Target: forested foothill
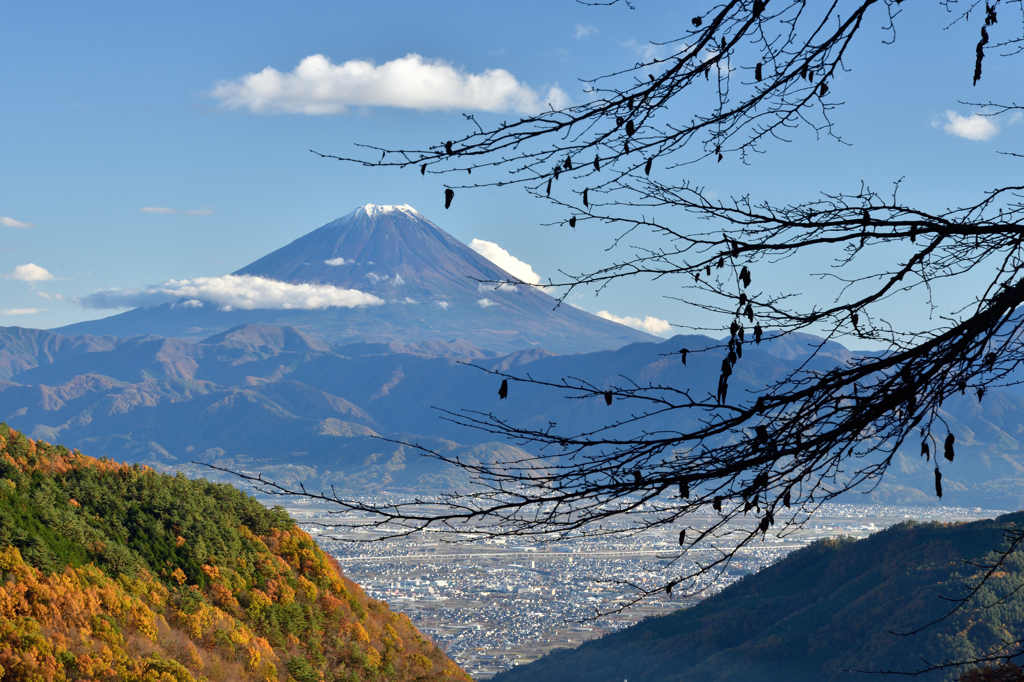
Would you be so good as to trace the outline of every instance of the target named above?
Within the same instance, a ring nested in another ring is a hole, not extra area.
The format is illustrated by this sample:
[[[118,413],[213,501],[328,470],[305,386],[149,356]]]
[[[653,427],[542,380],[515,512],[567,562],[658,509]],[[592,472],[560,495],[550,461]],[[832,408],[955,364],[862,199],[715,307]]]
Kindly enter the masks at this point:
[[[51,681],[95,679],[155,682],[221,680],[367,681],[372,680],[469,680],[468,676],[413,626],[408,617],[391,612],[386,603],[368,598],[280,507],[269,509],[232,486],[158,473],[147,467],[98,459],[32,439],[0,423],[0,680]]]
[[[818,541],[688,609],[648,619],[635,626],[570,649],[561,649],[535,662],[496,675],[495,682],[563,682],[567,680],[653,682],[821,682],[837,680],[903,679],[903,675],[878,675],[882,671],[911,673],[950,661],[983,660],[1014,648],[1024,625],[1024,555],[1012,553],[992,572],[1000,557],[992,548],[1006,548],[1005,530],[1024,528],[1024,512],[989,520],[959,524],[905,522],[860,540],[836,539]],[[918,679],[931,680],[1020,680],[1024,678],[1015,664],[1009,666],[936,669]],[[992,575],[962,607],[946,617],[990,571]]]

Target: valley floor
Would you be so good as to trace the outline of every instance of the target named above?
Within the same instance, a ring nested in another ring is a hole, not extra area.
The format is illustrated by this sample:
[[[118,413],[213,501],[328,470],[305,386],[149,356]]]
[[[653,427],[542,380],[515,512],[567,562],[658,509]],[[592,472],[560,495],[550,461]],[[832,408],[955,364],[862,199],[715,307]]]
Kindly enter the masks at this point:
[[[664,569],[676,549],[675,529],[634,538],[548,542],[514,538],[455,543],[437,533],[420,534],[410,538],[363,543],[347,541],[372,537],[355,531],[335,534],[315,524],[327,521],[324,508],[313,505],[294,506],[288,510],[339,561],[347,574],[373,597],[387,601],[393,610],[408,614],[419,627],[476,679],[487,679],[499,671],[531,661],[558,647],[575,647],[582,642],[628,626],[648,616],[662,614],[691,605],[817,539],[836,536],[862,537],[904,520],[966,521],[997,516],[1004,511],[947,507],[903,507],[872,505],[827,504],[802,528],[781,539],[769,535],[764,543],[744,550],[717,581],[704,581],[701,595],[661,595],[618,613],[595,619],[596,610],[606,613],[630,600],[637,591],[620,581],[629,580],[652,587],[666,580]]]

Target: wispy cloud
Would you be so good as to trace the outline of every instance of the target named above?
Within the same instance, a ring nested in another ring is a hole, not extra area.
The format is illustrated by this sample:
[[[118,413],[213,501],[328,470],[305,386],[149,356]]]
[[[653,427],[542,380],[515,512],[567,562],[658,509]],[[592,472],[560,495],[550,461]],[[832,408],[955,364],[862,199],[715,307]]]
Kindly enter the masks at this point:
[[[218,277],[197,278],[192,280],[172,280],[164,284],[141,290],[101,290],[75,300],[83,307],[98,309],[127,308],[158,305],[183,299],[215,304],[224,310],[241,309],[324,309],[333,307],[346,308],[384,304],[381,298],[353,289],[344,289],[328,285],[294,284],[248,275],[227,275]]]
[[[442,60],[426,60],[418,54],[413,54],[378,65],[366,60],[352,60],[336,65],[322,54],[305,57],[291,73],[283,73],[271,67],[233,80],[219,82],[209,94],[228,108],[247,109],[255,113],[294,113],[312,115],[340,114],[353,106],[385,106],[426,110],[448,110],[511,111],[530,114],[546,109],[549,103],[556,108],[567,106],[570,98],[555,84],[543,95],[517,80],[511,73],[503,69],[489,69],[479,74],[467,73]]]
[[[493,300],[486,298],[482,298],[477,301],[477,305],[483,308],[486,308],[497,305]]]
[[[598,33],[598,31],[594,26],[587,24],[575,24],[574,29],[574,36],[576,40],[582,39]]]
[[[16,315],[37,314],[41,310],[45,311],[47,309],[27,308],[16,308],[12,309],[4,309],[0,310],[0,315]]]
[[[948,121],[942,126],[946,133],[974,141],[986,141],[991,139],[999,133],[1000,128],[992,119],[975,113],[968,117],[962,116],[951,110],[944,113]]]
[[[523,282],[530,284],[539,284],[541,280],[540,276],[534,272],[531,266],[510,254],[496,243],[474,238],[468,246],[476,252],[513,276]]]
[[[335,257],[337,258],[328,259],[323,262],[326,264],[332,266],[339,266],[348,264],[352,264],[355,262],[354,259],[346,259],[342,257]]]
[[[437,306],[443,310],[447,310],[450,306],[450,302],[445,300],[440,300],[434,302]]]
[[[33,282],[51,280],[55,277],[44,268],[33,263],[29,263],[16,266],[12,272],[3,275],[4,278],[28,282]]]
[[[668,321],[651,316],[647,316],[642,319],[630,316],[620,317],[612,314],[607,311],[602,310],[597,313],[597,316],[621,324],[656,335],[664,335],[671,331],[672,327]]]
[[[0,225],[7,227],[19,229],[33,228],[35,225],[31,223],[16,220],[7,216],[0,216]]]
[[[210,208],[181,210],[168,207],[144,207],[137,210],[138,212],[156,214],[179,214],[187,216],[205,216],[214,213],[214,209]]]

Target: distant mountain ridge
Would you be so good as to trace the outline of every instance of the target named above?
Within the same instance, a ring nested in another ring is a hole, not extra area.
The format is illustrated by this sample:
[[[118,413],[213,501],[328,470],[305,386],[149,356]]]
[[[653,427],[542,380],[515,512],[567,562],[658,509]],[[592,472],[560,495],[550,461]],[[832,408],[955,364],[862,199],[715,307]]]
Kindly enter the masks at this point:
[[[516,279],[408,206],[377,206],[368,204],[299,238],[233,273],[295,284],[317,284],[357,290],[377,296],[386,303],[361,308],[221,310],[211,305],[180,305],[181,301],[139,308],[106,318],[73,324],[53,330],[66,335],[111,335],[121,337],[150,334],[196,340],[242,325],[293,326],[330,344],[359,341],[412,343],[427,340],[446,342],[461,338],[477,346],[501,352],[540,346],[557,353],[583,352],[621,347],[627,343],[657,340],[653,336],[560,303],[536,287],[486,284]]]
[[[537,348],[501,355],[464,342],[364,342],[329,345],[294,328],[250,324],[195,341],[155,337],[66,337],[40,330],[0,327],[0,418],[36,438],[65,443],[119,460],[139,461],[169,472],[178,469],[197,472],[191,460],[261,472],[284,483],[335,487],[353,492],[450,490],[466,483],[465,473],[375,436],[416,443],[466,459],[496,461],[530,456],[514,443],[495,442],[492,435],[445,422],[439,409],[493,411],[516,426],[543,428],[553,421],[565,432],[582,432],[628,416],[635,407],[630,401],[566,400],[564,392],[511,381],[508,400],[499,400],[497,379],[465,363],[556,382],[565,377],[579,377],[602,387],[622,383],[625,377],[643,384],[683,387],[698,395],[714,392],[723,355],[719,342],[704,336],[679,336],[657,343],[636,343],[614,350],[560,356]],[[941,414],[957,437],[957,460],[942,469],[946,504],[1003,509],[1020,509],[1024,500],[1024,396],[993,389],[981,404],[970,396],[951,396]],[[798,334],[749,346],[732,379],[734,392],[756,391],[803,363],[822,340]],[[848,501],[936,505],[932,466],[914,452],[898,452],[881,486],[869,496],[850,493]],[[852,355],[841,344],[826,344],[808,366],[825,372]],[[673,412],[646,423],[650,429],[686,429],[686,416]],[[685,367],[676,352],[684,346],[692,351]]]

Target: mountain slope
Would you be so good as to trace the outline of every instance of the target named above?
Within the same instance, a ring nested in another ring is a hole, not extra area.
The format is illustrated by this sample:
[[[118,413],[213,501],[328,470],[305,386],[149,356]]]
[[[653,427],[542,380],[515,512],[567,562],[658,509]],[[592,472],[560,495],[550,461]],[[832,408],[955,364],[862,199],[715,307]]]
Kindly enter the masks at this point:
[[[268,509],[235,488],[96,459],[30,439],[0,423],[0,639],[0,679],[9,680],[111,679],[189,682],[196,680],[293,680],[297,682],[375,680],[469,680],[468,676],[414,628],[408,618],[391,612],[385,603],[368,598],[281,508]]]
[[[849,670],[913,672],[922,666],[922,660],[970,659],[1019,638],[1024,624],[1024,596],[1016,591],[1024,578],[1024,554],[1014,553],[1006,566],[965,610],[916,636],[900,637],[890,632],[910,632],[938,618],[951,608],[943,597],[962,597],[984,571],[962,560],[985,560],[989,551],[1003,543],[1003,528],[1024,528],[1024,512],[986,521],[955,525],[904,523],[860,540],[822,541],[792,553],[780,562],[744,579],[691,608],[655,618],[573,649],[560,651],[495,676],[495,682],[619,682],[625,678],[633,682],[817,682],[857,679]],[[945,671],[922,679],[955,679],[956,671]],[[1001,595],[1011,595],[1002,603],[995,603]]]
[[[317,310],[223,310],[211,305],[179,305],[180,301],[139,308],[103,319],[73,324],[54,331],[69,335],[98,334],[119,336],[152,335],[198,340],[240,325],[291,326],[330,343],[359,340],[412,343],[426,340],[447,341],[460,338],[480,347],[505,352],[537,346],[562,354],[619,347],[630,342],[653,341],[655,337],[565,305],[534,287],[486,284],[515,279],[409,207],[365,205],[236,271],[234,275],[251,275],[282,282],[328,285],[371,293],[386,301],[381,305],[358,308],[329,308]]]
[[[26,367],[0,382],[0,417],[35,438],[68,443],[119,460],[132,459],[172,472],[194,460],[261,472],[282,482],[360,492],[385,488],[405,491],[461,487],[468,481],[464,472],[423,457],[406,447],[377,439],[376,435],[417,443],[451,455],[499,460],[528,454],[513,445],[493,442],[494,436],[445,421],[437,408],[491,412],[513,424],[543,428],[553,421],[564,431],[584,432],[617,419],[624,420],[637,408],[631,401],[567,400],[571,392],[511,381],[508,400],[498,400],[496,378],[466,363],[558,383],[564,377],[578,377],[602,388],[634,379],[638,384],[684,388],[698,396],[715,391],[722,355],[715,340],[700,336],[678,336],[660,343],[630,344],[613,351],[558,356],[536,348],[499,357],[464,343],[358,343],[329,347],[295,329],[265,325],[237,327],[198,342],[147,337],[104,339],[90,351],[55,355],[48,348],[81,348],[99,337],[63,337],[46,331],[0,328],[0,365]],[[941,413],[957,437],[957,460],[943,468],[946,504],[1015,510],[1024,504],[1024,396],[990,390],[982,404],[969,397],[950,397]],[[733,392],[755,391],[799,365],[819,339],[797,335],[748,347],[732,379]],[[901,504],[935,504],[932,466],[913,452],[899,453],[880,487],[869,497],[853,494],[850,501]],[[648,429],[677,429],[689,426],[679,413],[669,413],[648,421]],[[820,370],[849,357],[849,351],[834,343],[814,363]],[[679,360],[679,347],[693,350],[685,367]]]

